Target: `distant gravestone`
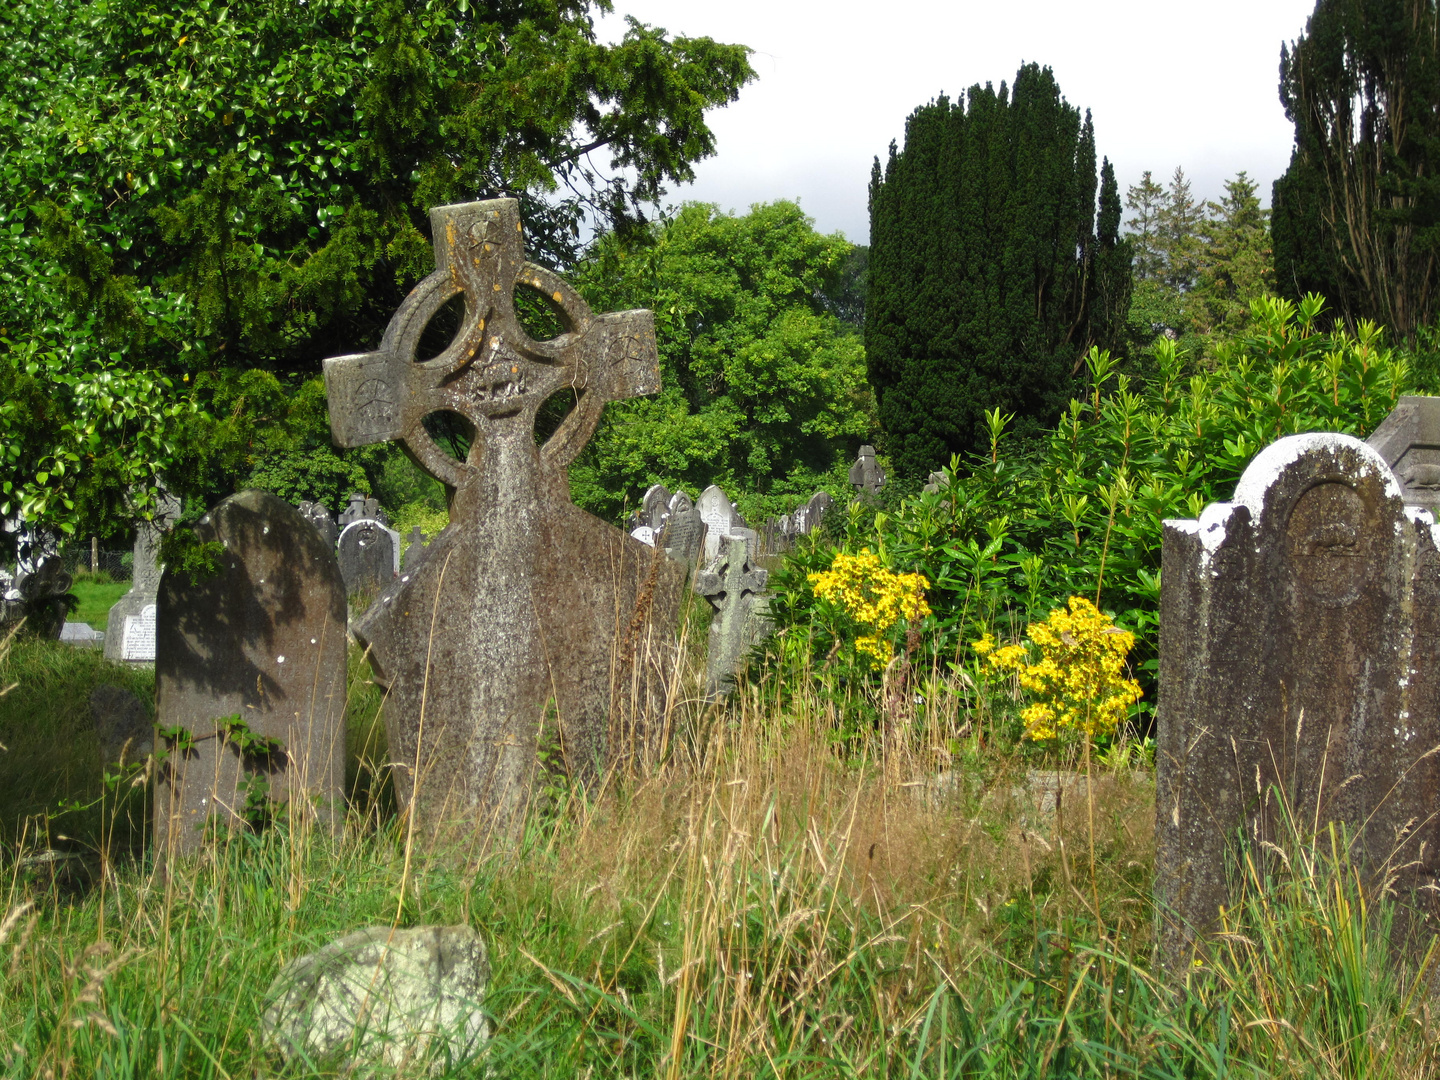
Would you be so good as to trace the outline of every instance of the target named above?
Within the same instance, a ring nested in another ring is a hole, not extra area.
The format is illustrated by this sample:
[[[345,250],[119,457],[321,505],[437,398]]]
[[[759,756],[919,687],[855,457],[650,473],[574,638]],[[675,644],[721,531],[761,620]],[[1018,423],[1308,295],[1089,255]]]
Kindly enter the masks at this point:
[[[339,515],[338,524],[341,531],[346,526],[357,521],[366,520],[378,521],[382,524],[388,526],[390,521],[381,509],[377,500],[357,492],[349,494],[346,506]]]
[[[136,526],[131,587],[109,610],[103,648],[106,659],[116,661],[151,662],[155,661],[155,633],[154,608],[161,572],[158,558],[161,535],[179,518],[182,507],[178,497],[163,493],[152,521],[139,521]]]
[[[348,594],[374,596],[391,584],[398,572],[398,535],[376,520],[360,519],[346,525],[340,535],[337,547],[337,555],[342,576]]]
[[[553,709],[571,775],[587,780],[630,744],[610,720],[624,710],[610,688],[631,686],[638,644],[673,623],[684,573],[633,538],[577,508],[570,500],[567,468],[592,436],[606,402],[659,391],[659,372],[652,315],[644,310],[595,316],[571,285],[547,269],[525,262],[518,202],[502,199],[431,210],[437,270],[406,297],[375,352],[325,360],[325,376],[334,441],[345,448],[398,439],[421,466],[453,490],[449,522],[415,572],[402,574],[354,625],[355,636],[368,645],[376,680],[386,687],[385,720],[400,798],[427,831],[480,839],[517,828],[528,799],[541,721]],[[416,361],[422,330],[443,305],[463,293],[464,321],[448,348],[430,360]],[[429,436],[424,419],[436,410],[460,415],[476,434],[466,460],[453,458]],[[532,339],[515,315],[515,291],[538,296],[559,318],[563,332],[546,342]],[[534,428],[540,405],[563,390],[576,404],[541,446]]]
[[[1232,502],[1212,504],[1195,520],[1164,523],[1157,748],[1157,857],[1155,885],[1164,957],[1178,969],[1188,966],[1190,949],[1213,925],[1220,905],[1229,902],[1230,847],[1240,833],[1253,844],[1252,858],[1268,859],[1264,844],[1284,841],[1283,804],[1303,830],[1335,820],[1347,828],[1358,861],[1378,894],[1388,872],[1402,901],[1395,928],[1398,939],[1428,941],[1440,910],[1428,885],[1440,877],[1440,758],[1433,754],[1440,741],[1440,554],[1430,512],[1403,504],[1401,488],[1381,453],[1348,435],[1314,434],[1282,438],[1255,457],[1240,479]]]
[[[62,626],[59,639],[62,643],[67,644],[80,648],[102,648],[105,636],[104,632],[95,630],[86,623],[67,621]]]
[[[73,584],[73,576],[65,569],[59,554],[38,555],[33,569],[17,573],[13,589],[15,601],[7,604],[6,624],[22,616],[25,620],[24,628],[28,634],[49,640],[59,640],[64,632],[69,605],[66,598]]]
[[[849,469],[849,481],[861,495],[870,496],[876,495],[886,482],[886,474],[877,462],[875,447],[865,444],[860,449],[856,462]]]
[[[1440,516],[1440,397],[1402,396],[1393,410],[1366,442],[1384,457],[1401,484],[1404,501],[1408,505],[1421,506]]]
[[[659,532],[668,516],[672,495],[663,484],[654,484],[643,495],[639,524],[647,526],[653,531]]]
[[[923,488],[924,492],[930,494],[936,494],[945,489],[949,486],[948,480],[945,473],[940,471],[933,471],[927,476],[927,481]]]
[[[807,535],[820,527],[826,515],[832,511],[835,505],[834,498],[824,491],[818,491],[800,508],[796,511],[792,518],[792,527],[794,535]]]
[[[103,762],[113,764],[122,761],[133,763],[142,760],[151,753],[153,746],[153,726],[143,703],[130,691],[112,684],[100,683],[93,688],[89,701],[92,722],[100,742]]]
[[[701,495],[696,507],[705,526],[705,540],[704,544],[705,562],[710,562],[719,556],[724,538],[732,534],[735,529],[744,528],[746,524],[725,493],[718,485],[711,485]]]
[[[288,804],[292,828],[313,820],[332,829],[341,825],[345,751],[344,712],[346,685],[346,597],[333,552],[294,507],[270,494],[248,490],[224,500],[195,526],[198,539],[223,545],[216,574],[163,574],[159,588],[156,651],[157,722],[162,732],[184,730],[186,737],[172,738],[157,778],[154,800],[156,850],[181,855],[199,844],[202,824],[214,817],[221,826],[237,824],[248,793],[254,798],[263,782],[267,799]],[[270,752],[247,746],[252,737],[275,740]],[[245,727],[226,733],[226,718],[237,718]]]
[[[419,525],[415,525],[406,541],[406,544],[402,558],[402,570],[414,570],[424,558],[427,550],[426,545],[426,537]]]
[[[701,556],[705,530],[705,525],[698,510],[688,495],[683,492],[678,492],[671,497],[669,513],[659,539],[667,555],[674,560],[692,567],[696,565]]]
[[[646,525],[641,525],[631,530],[630,535],[637,540],[651,547],[655,547],[655,530]]]
[[[340,1075],[371,1075],[378,1067],[414,1075],[417,1066],[435,1076],[478,1055],[490,1036],[483,1005],[491,968],[483,939],[466,925],[404,928],[381,926],[352,932],[287,964],[267,991],[268,1006],[262,1016],[263,1043],[285,1060],[309,1069],[318,1064],[339,1068]]]
[[[733,688],[736,671],[751,647],[764,636],[766,627],[764,593],[768,579],[768,573],[753,564],[748,543],[744,537],[728,537],[719,557],[696,577],[695,590],[709,602],[714,610],[710,628],[707,658],[707,691],[712,697],[729,692]]]
[[[338,540],[339,532],[339,527],[326,506],[319,502],[302,501],[298,507],[300,514],[313,524],[324,541],[333,549]]]

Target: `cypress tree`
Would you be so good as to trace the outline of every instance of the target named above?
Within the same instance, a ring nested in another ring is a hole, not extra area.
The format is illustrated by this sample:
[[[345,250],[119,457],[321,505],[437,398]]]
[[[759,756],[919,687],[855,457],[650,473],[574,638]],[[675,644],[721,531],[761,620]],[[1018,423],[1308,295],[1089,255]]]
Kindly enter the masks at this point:
[[[922,476],[957,453],[984,447],[983,411],[994,406],[1016,415],[1021,430],[1051,423],[1070,396],[1076,372],[1090,346],[1116,343],[1130,295],[1130,248],[1119,236],[1121,205],[1113,170],[1105,160],[1097,183],[1093,120],[1065,102],[1049,68],[1022,66],[1012,87],[973,86],[960,102],[942,96],[916,109],[906,121],[903,150],[892,143],[884,169],[876,158],[870,184],[871,247],[865,329],[869,374],[894,463],[903,475]]]

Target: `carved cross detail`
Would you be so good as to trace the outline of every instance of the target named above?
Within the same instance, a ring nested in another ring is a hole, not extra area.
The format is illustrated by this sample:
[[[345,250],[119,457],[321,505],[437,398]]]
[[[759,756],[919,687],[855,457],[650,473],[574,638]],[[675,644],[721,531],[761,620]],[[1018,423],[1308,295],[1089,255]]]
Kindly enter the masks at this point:
[[[695,588],[718,612],[727,613],[729,609],[738,605],[743,606],[744,597],[762,594],[768,582],[768,571],[754,566],[749,560],[747,543],[741,538],[728,538],[721,557],[706,570],[697,575]]]

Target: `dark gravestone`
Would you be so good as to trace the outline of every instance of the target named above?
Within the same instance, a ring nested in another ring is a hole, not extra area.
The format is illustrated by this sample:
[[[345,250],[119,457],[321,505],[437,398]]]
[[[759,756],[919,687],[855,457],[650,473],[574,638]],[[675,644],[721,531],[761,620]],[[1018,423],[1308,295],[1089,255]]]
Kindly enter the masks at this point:
[[[1396,935],[1428,937],[1436,928],[1434,892],[1420,890],[1440,874],[1440,757],[1432,753],[1440,743],[1440,562],[1429,512],[1404,506],[1397,481],[1380,453],[1348,435],[1316,434],[1282,438],[1257,456],[1242,475],[1232,502],[1209,505],[1197,521],[1168,521],[1164,525],[1157,760],[1157,897],[1163,954],[1169,965],[1186,967],[1193,942],[1213,926],[1233,865],[1230,847],[1241,832],[1253,845],[1252,858],[1269,858],[1263,844],[1284,842],[1283,802],[1298,828],[1342,822],[1375,889],[1389,868],[1402,901]]]
[[[187,731],[194,745],[187,751],[173,743],[158,775],[154,801],[157,848],[181,854],[197,846],[205,819],[216,816],[222,825],[234,824],[246,802],[241,781],[264,780],[271,800],[287,803],[294,828],[314,820],[331,829],[341,825],[345,751],[346,599],[334,553],[296,509],[273,495],[248,490],[224,500],[195,526],[198,539],[223,544],[218,574],[191,577],[166,571],[161,578],[158,600],[156,677],[158,724],[162,732],[178,728]],[[244,754],[240,739],[220,735],[220,722],[236,715],[253,734],[278,741],[277,753]]]
[[[1440,397],[1402,396],[1396,406],[1367,441],[1387,462],[1401,483],[1404,501],[1407,505],[1420,506],[1440,516]]]
[[[130,691],[111,684],[102,683],[95,686],[89,699],[92,721],[100,742],[103,762],[109,764],[122,762],[134,763],[151,753],[153,746],[153,726],[143,703]]]
[[[298,507],[300,514],[313,524],[324,541],[333,549],[338,541],[339,533],[339,527],[326,506],[319,502],[302,501]]]
[[[398,792],[427,830],[479,838],[518,827],[528,796],[542,718],[553,708],[568,766],[580,779],[593,775],[628,742],[626,733],[613,731],[612,686],[630,686],[640,643],[670,630],[683,577],[682,570],[626,534],[577,508],[570,502],[567,469],[594,432],[605,403],[660,389],[652,316],[644,310],[595,316],[573,288],[549,270],[524,262],[518,203],[505,199],[434,209],[431,214],[437,269],[410,294],[392,320],[377,351],[324,362],[334,440],[345,447],[399,439],[416,462],[453,490],[449,522],[415,572],[405,572],[355,624],[355,634],[369,646],[377,680],[387,688],[385,717]],[[444,304],[463,293],[466,314],[449,348],[421,363],[415,353],[425,326]],[[534,290],[561,323],[559,337],[533,340],[515,316],[515,290]],[[450,457],[426,430],[425,418],[440,411],[474,429],[466,460]],[[560,393],[574,405],[542,446],[535,441],[535,420],[541,404]]]
[[[397,548],[397,536],[378,521],[360,518],[346,525],[339,538],[337,552],[341,574],[348,595],[374,596],[390,585],[396,576]]]
[[[720,557],[696,577],[695,588],[714,608],[709,634],[707,664],[707,692],[711,697],[730,692],[737,670],[752,646],[764,636],[766,626],[764,593],[768,578],[767,572],[753,565],[750,546],[745,537],[732,537],[726,539]]]
[[[856,488],[858,493],[864,496],[872,496],[878,493],[886,481],[886,474],[877,462],[875,448],[869,444],[861,447],[856,461],[849,470],[849,482]]]
[[[131,587],[109,610],[103,648],[106,659],[114,661],[152,662],[155,658],[155,606],[161,571],[158,559],[161,536],[181,514],[181,503],[177,497],[166,493],[161,496],[153,521],[137,521],[134,547]]]
[[[14,606],[17,614],[25,619],[25,633],[49,640],[60,640],[70,608],[66,598],[73,584],[73,577],[65,570],[60,555],[42,555],[33,571],[17,574],[14,585],[19,600]]]
[[[698,510],[688,495],[679,491],[671,499],[669,513],[659,539],[660,544],[670,558],[691,567],[695,566],[700,558],[705,534],[705,525]]]
[[[426,536],[418,525],[414,525],[410,535],[406,540],[406,544],[402,558],[402,570],[414,570],[424,558],[427,550],[426,543]]]

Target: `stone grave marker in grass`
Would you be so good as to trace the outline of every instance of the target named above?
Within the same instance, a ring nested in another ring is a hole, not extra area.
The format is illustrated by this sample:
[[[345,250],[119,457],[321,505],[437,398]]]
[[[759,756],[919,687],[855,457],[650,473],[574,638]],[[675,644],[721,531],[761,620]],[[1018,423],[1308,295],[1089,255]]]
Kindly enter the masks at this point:
[[[752,544],[743,536],[726,537],[720,557],[696,578],[695,588],[711,605],[715,612],[710,624],[707,663],[707,691],[712,697],[727,693],[733,688],[737,669],[751,647],[765,635],[766,627],[764,594],[769,574],[752,564]]]
[[[161,534],[181,513],[180,499],[168,493],[162,496],[153,521],[137,521],[131,587],[109,609],[105,628],[104,655],[108,660],[150,662],[155,660],[154,610],[161,573],[158,557]]]
[[[340,535],[337,547],[337,558],[348,595],[374,596],[391,583],[399,571],[400,536],[377,520],[360,518],[347,523]]]
[[[435,833],[450,826],[472,839],[512,830],[527,802],[541,720],[553,708],[571,776],[591,776],[632,740],[611,722],[625,713],[610,688],[631,686],[639,646],[673,621],[684,571],[638,541],[571,504],[566,469],[593,434],[605,402],[660,389],[652,315],[643,311],[595,315],[570,285],[549,271],[524,261],[518,203],[502,199],[433,209],[431,215],[437,269],[404,300],[375,352],[326,360],[325,375],[334,440],[345,448],[398,439],[417,463],[452,490],[449,525],[429,546],[423,563],[399,577],[356,622],[353,632],[368,646],[377,680],[387,687],[386,730],[397,790],[419,825]],[[448,347],[428,361],[416,356],[422,333],[433,316],[456,296],[463,296],[464,319]],[[522,326],[512,302],[517,290],[527,290],[560,324],[559,336],[538,341]],[[558,393],[573,403],[543,446],[535,441],[539,406]],[[426,419],[470,432],[464,459],[451,456],[431,434]]]
[[[1401,487],[1382,454],[1348,435],[1310,434],[1282,438],[1260,453],[1242,475],[1231,502],[1209,505],[1198,519],[1164,523],[1157,748],[1156,889],[1163,955],[1176,968],[1190,964],[1190,951],[1217,923],[1238,840],[1250,843],[1250,857],[1264,862],[1289,834],[1336,822],[1372,889],[1390,881],[1400,898],[1396,941],[1423,947],[1440,925],[1436,893],[1427,888],[1440,876],[1440,556],[1431,514],[1404,504]]]
[[[186,853],[201,843],[202,829],[213,821],[222,828],[270,814],[276,804],[285,804],[293,828],[309,823],[336,829],[343,819],[346,659],[346,595],[333,551],[294,507],[272,495],[248,490],[224,500],[195,526],[199,540],[222,544],[216,572],[163,573],[158,596],[156,671],[158,730],[165,755],[157,772],[154,800],[154,832],[160,853]]]

